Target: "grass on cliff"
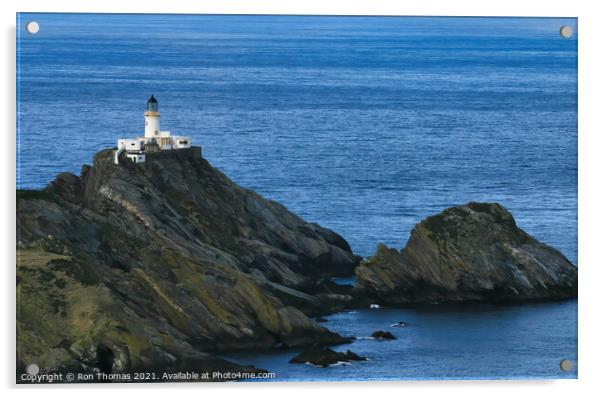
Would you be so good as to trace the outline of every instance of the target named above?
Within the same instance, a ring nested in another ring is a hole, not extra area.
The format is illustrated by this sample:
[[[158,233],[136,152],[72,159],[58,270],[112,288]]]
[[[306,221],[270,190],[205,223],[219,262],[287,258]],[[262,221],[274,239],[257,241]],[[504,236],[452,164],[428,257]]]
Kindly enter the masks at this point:
[[[34,267],[39,267],[47,265],[50,261],[57,260],[70,260],[71,257],[54,253],[52,253],[32,248],[26,249],[17,249],[17,266]]]

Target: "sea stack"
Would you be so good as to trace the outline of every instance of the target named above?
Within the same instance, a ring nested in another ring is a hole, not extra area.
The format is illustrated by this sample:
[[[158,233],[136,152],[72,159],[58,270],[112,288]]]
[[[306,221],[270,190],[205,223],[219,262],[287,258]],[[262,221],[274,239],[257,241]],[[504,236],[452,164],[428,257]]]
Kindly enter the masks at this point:
[[[449,208],[438,214],[425,219],[415,226],[405,247],[401,251],[380,244],[374,255],[360,265],[355,271],[357,288],[378,301],[391,304],[420,303],[434,303],[450,301],[511,301],[541,299],[563,299],[577,296],[577,268],[559,251],[536,240],[517,226],[510,212],[497,203],[470,203],[465,205]]]

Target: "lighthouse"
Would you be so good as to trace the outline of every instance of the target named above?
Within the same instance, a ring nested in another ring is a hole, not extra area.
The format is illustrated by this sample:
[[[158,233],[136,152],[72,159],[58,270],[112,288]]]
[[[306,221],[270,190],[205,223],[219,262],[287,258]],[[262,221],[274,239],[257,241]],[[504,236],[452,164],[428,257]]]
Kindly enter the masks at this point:
[[[159,117],[158,102],[154,96],[153,94],[147,101],[145,114],[145,129],[144,138],[155,138],[159,136],[160,130]]]
[[[146,103],[146,109],[144,113],[145,121],[144,136],[140,136],[135,138],[128,138],[118,139],[117,144],[117,149],[114,155],[114,163],[119,165],[119,157],[124,151],[126,157],[135,163],[143,163],[147,160],[146,156],[153,152],[169,150],[186,149],[191,148],[191,138],[187,136],[172,135],[169,131],[160,131],[158,101],[152,94]]]

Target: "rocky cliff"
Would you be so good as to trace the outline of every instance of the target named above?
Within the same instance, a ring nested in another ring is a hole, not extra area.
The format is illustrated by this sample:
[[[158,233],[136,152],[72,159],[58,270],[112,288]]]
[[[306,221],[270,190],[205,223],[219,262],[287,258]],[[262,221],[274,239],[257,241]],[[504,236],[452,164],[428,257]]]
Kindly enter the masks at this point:
[[[422,302],[431,303],[447,301],[492,301],[571,298],[577,296],[577,269],[557,250],[537,241],[517,226],[511,214],[499,204],[479,203],[471,203],[447,209],[441,213],[427,218],[415,226],[405,247],[400,251],[380,245],[374,255],[355,270],[357,288],[381,303],[398,304]]]
[[[62,173],[44,191],[17,191],[17,295],[18,366],[22,367],[34,361],[45,372],[69,368],[118,372],[152,368],[174,369],[190,367],[227,369],[237,367],[215,357],[210,353],[235,349],[256,349],[346,342],[344,338],[318,325],[290,303],[310,313],[326,306],[344,305],[351,298],[323,280],[328,277],[351,275],[358,262],[345,240],[334,232],[299,218],[281,205],[235,184],[200,156],[200,147],[147,155],[147,163],[135,164],[123,158],[118,166],[112,163],[114,150],[103,150],[94,157],[93,166],[84,166],[80,176]]]

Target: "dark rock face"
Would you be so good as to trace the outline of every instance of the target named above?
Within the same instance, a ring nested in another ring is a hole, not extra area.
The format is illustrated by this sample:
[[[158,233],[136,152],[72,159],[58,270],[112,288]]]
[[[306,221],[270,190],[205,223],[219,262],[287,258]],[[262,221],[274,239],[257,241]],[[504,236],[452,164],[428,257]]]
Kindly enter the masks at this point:
[[[300,364],[309,363],[317,366],[326,367],[338,363],[354,361],[365,361],[366,357],[361,357],[349,350],[344,353],[334,351],[329,348],[311,348],[302,352],[290,360],[289,363]]]
[[[499,204],[479,203],[471,203],[447,209],[440,214],[426,218],[415,227],[407,244],[401,251],[380,244],[375,254],[355,270],[357,288],[383,302],[398,304],[417,302],[469,301],[474,300],[507,301],[537,299],[559,299],[575,297],[577,293],[577,269],[557,250],[537,241],[517,226],[511,214]]]
[[[134,369],[157,368],[179,369],[191,363],[200,368],[223,368],[233,365],[214,357],[211,353],[225,350],[268,348],[278,344],[289,347],[348,342],[348,340],[320,326],[290,304],[294,302],[307,313],[331,303],[335,306],[352,298],[320,288],[316,281],[336,275],[350,275],[359,261],[343,238],[329,230],[303,220],[279,204],[238,186],[200,157],[199,147],[147,155],[147,163],[134,164],[123,158],[120,165],[113,165],[113,150],[104,150],[95,155],[93,167],[83,166],[81,176],[61,174],[43,191],[17,191],[18,319],[19,361],[23,364],[37,362],[43,372],[66,368],[100,368],[115,373]]]
[[[377,339],[392,340],[397,339],[394,335],[387,331],[376,331],[371,334],[371,337]]]

